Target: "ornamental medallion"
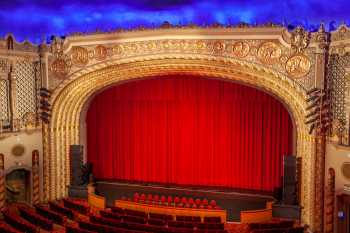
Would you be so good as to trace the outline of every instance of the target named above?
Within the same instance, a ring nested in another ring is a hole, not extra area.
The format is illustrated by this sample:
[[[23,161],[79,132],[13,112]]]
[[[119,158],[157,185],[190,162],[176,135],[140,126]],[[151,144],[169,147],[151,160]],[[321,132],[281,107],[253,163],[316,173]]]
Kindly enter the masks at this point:
[[[241,41],[239,42],[237,42],[232,45],[232,54],[237,57],[242,58],[248,55],[250,48],[248,43]]]
[[[95,47],[94,51],[94,55],[95,59],[100,61],[106,59],[107,55],[107,51],[106,47],[102,46],[103,45],[99,45]]]
[[[261,44],[257,52],[257,57],[262,63],[271,65],[278,62],[281,55],[282,55],[282,51],[280,47],[280,46],[273,42],[266,42],[262,44]]]
[[[288,60],[286,63],[285,68],[288,74],[293,78],[300,78],[308,74],[310,70],[311,66],[311,62],[310,61],[306,56],[302,55],[298,54],[300,55],[295,55],[288,59]]]
[[[65,60],[61,58],[57,58],[51,65],[50,69],[51,71],[56,77],[61,79],[65,77],[68,73],[70,69],[70,68],[67,64]]]
[[[72,50],[71,58],[72,62],[74,65],[83,66],[87,64],[89,60],[89,57],[87,49],[82,47],[73,47]]]

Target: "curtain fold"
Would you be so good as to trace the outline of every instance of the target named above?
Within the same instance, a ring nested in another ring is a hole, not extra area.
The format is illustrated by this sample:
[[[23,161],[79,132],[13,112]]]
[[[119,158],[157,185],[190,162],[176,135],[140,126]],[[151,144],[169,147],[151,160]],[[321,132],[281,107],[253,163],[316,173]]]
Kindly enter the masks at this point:
[[[280,102],[273,97],[256,89],[235,83],[206,78],[169,76],[128,82],[108,89],[96,96],[92,101],[87,114],[87,160],[93,164],[93,173],[97,179],[120,180],[199,186],[214,186],[269,191],[281,185],[282,161],[283,155],[292,153],[292,136],[293,129],[289,113]]]

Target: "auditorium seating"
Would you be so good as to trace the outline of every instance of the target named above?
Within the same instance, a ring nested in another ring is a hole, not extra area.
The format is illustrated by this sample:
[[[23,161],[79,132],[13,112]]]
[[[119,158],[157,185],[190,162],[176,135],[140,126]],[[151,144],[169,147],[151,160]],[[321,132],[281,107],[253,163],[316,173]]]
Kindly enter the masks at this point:
[[[43,217],[32,210],[28,208],[24,207],[19,207],[18,210],[20,214],[21,218],[22,217],[29,222],[45,230],[49,231],[53,230],[53,222]]]
[[[36,205],[35,206],[36,212],[40,215],[44,217],[46,217],[57,224],[61,225],[65,225],[64,224],[66,220],[66,217],[63,215],[59,213],[57,213],[44,206]]]
[[[31,223],[23,219],[17,215],[9,212],[10,211],[3,211],[3,217],[5,222],[13,227],[18,230],[29,233],[38,233],[40,228]]]
[[[64,227],[66,228],[66,233],[94,233],[94,231],[90,231],[85,229],[81,229],[80,227],[72,226],[68,226]]]
[[[0,222],[0,233],[20,233],[22,232],[15,229],[15,228],[9,225],[4,222]]]
[[[167,221],[169,220],[173,220],[173,216],[171,215],[164,214],[154,213],[149,213],[149,217],[155,219],[162,219]]]
[[[73,219],[74,218],[74,214],[72,210],[63,206],[60,205],[54,202],[49,202],[50,211],[51,210],[55,212],[59,213],[65,216],[70,219]]]
[[[66,207],[75,210],[80,213],[82,214],[86,214],[89,213],[90,209],[90,207],[86,204],[83,203],[83,202],[68,198],[64,198],[63,201],[64,207]]]
[[[302,227],[294,227],[294,222],[292,221],[281,221],[277,222],[259,223],[250,223],[248,226],[251,233],[300,233],[304,232],[304,228]]]
[[[206,198],[202,200],[198,198],[194,199],[192,197],[186,198],[188,197],[180,197],[176,196],[176,197],[169,196],[167,197],[163,195],[160,196],[156,194],[155,195],[142,193],[143,194],[135,193],[134,192],[133,199],[131,199],[135,202],[158,205],[164,205],[181,207],[188,208],[199,208],[220,209],[215,200],[210,200],[210,204]],[[127,199],[128,198],[124,197],[123,200]]]
[[[117,213],[106,211],[102,210],[104,211],[100,211],[100,215],[103,217],[117,220],[121,220],[122,219],[122,215],[121,215],[118,213]]]

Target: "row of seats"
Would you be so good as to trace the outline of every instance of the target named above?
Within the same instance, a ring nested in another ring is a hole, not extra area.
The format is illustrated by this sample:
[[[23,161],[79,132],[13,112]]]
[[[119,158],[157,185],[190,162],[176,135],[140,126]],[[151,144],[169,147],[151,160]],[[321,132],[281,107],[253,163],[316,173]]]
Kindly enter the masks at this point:
[[[89,213],[90,211],[90,207],[86,204],[81,201],[69,198],[65,198],[63,199],[62,199],[64,206],[70,209],[72,209],[80,213],[85,215]]]
[[[251,223],[248,225],[250,230],[270,229],[279,228],[289,228],[293,227],[294,223],[293,221],[278,221],[280,222],[275,222],[257,223]]]
[[[54,202],[49,202],[49,206],[50,210],[55,211],[53,212],[59,213],[65,216],[70,219],[74,219],[74,212],[70,209],[66,207],[60,205]]]
[[[282,228],[266,229],[258,229],[250,231],[250,233],[304,233],[304,228],[302,227],[297,227],[295,228]]]
[[[292,221],[280,221],[278,222],[258,223],[250,223],[248,226],[251,233],[302,233],[304,232],[304,228],[302,227],[298,227],[294,228],[294,222]]]
[[[112,207],[111,209],[113,213],[116,213],[122,216],[125,215],[136,216],[144,218],[163,219],[161,220],[167,221],[176,220],[176,221],[197,222],[201,222],[201,217],[199,216],[177,216],[176,215],[175,220],[172,215],[163,214],[155,213],[150,213],[148,214],[145,212],[134,210],[129,209],[125,209],[118,207]],[[221,223],[221,217],[217,216],[218,217],[214,217],[216,216],[210,217],[207,216],[203,218],[204,222],[209,223]]]
[[[201,200],[202,199],[196,198],[197,199],[192,198],[182,197],[181,198],[177,196],[173,198],[172,196],[167,196],[167,197],[163,195],[160,196],[156,194],[157,195],[147,194],[141,193],[143,194],[135,193],[133,197],[133,202],[138,202],[150,204],[163,205],[182,207],[191,208],[203,208],[216,209],[220,209],[215,200],[211,200],[210,202],[205,198]],[[126,199],[128,198],[124,197],[121,199],[128,200]]]
[[[36,212],[40,215],[44,217],[46,217],[55,223],[60,225],[64,225],[66,221],[66,217],[63,215],[59,213],[55,212],[51,210],[47,207],[40,205],[35,205]]]
[[[19,207],[18,210],[20,214],[20,216],[29,222],[40,227],[41,228],[48,231],[52,231],[53,229],[53,222],[45,218],[28,208],[23,207]]]
[[[120,224],[127,222],[128,223],[145,224],[153,226],[165,227],[184,228],[192,228],[204,229],[223,230],[224,228],[224,224],[222,223],[195,222],[181,221],[175,220],[177,221],[171,220],[165,221],[164,219],[154,218],[146,218],[138,216],[126,215],[120,215],[117,213],[110,212],[106,211],[100,211],[100,215],[105,219]]]
[[[21,233],[21,232],[9,225],[3,221],[1,222],[0,223],[0,233]]]
[[[8,224],[20,231],[30,233],[38,233],[40,228],[31,223],[25,220],[19,216],[15,214],[11,213],[7,210],[6,210],[2,212],[3,214],[4,221]]]
[[[194,232],[203,233],[225,233],[228,231],[222,230],[198,229],[168,227],[152,226],[144,224],[132,223],[127,223],[95,216],[91,216],[89,222],[85,221],[79,221],[79,228],[86,230],[98,232],[136,232],[134,233],[143,232],[169,233],[196,233]]]

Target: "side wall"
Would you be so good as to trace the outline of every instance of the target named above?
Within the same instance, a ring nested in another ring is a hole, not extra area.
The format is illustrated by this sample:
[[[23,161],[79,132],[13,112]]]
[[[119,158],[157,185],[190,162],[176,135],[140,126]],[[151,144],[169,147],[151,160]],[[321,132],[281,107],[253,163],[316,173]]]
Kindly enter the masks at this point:
[[[32,168],[32,150],[39,150],[39,156],[40,162],[39,160],[40,178],[40,195],[42,198],[43,186],[42,180],[43,174],[42,163],[43,159],[42,154],[43,156],[42,149],[42,134],[40,130],[37,130],[29,134],[27,133],[23,133],[13,134],[13,135],[3,139],[0,139],[0,153],[5,154],[5,174],[9,170],[17,169],[15,167],[27,167]],[[11,151],[14,145],[18,144],[24,145],[25,150],[23,156],[17,156],[13,155]]]

